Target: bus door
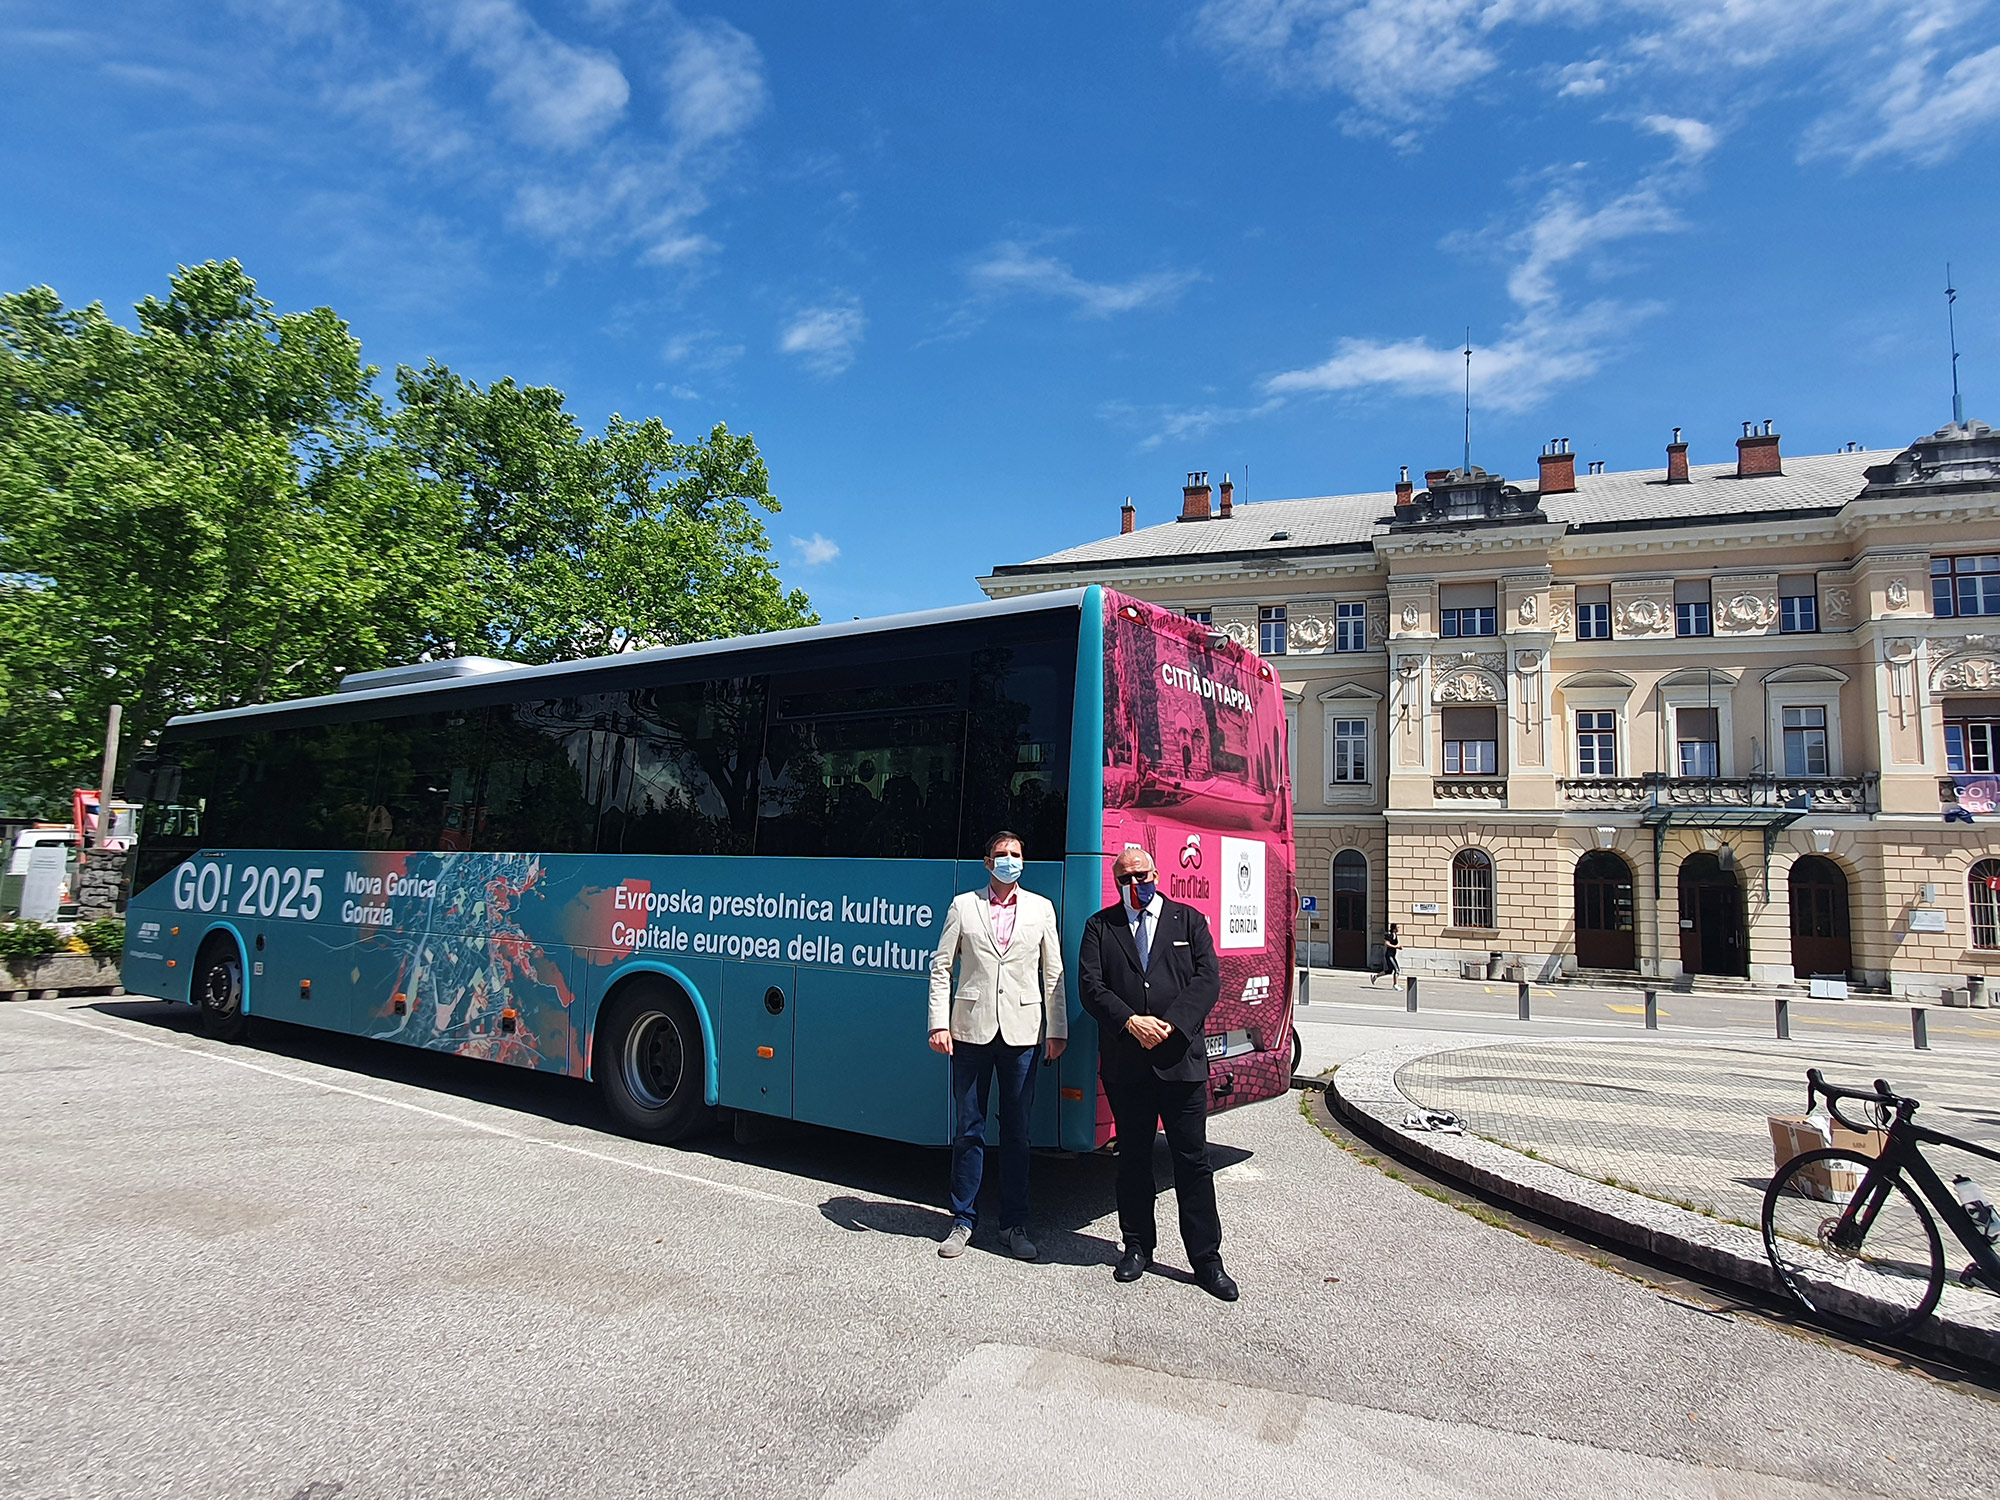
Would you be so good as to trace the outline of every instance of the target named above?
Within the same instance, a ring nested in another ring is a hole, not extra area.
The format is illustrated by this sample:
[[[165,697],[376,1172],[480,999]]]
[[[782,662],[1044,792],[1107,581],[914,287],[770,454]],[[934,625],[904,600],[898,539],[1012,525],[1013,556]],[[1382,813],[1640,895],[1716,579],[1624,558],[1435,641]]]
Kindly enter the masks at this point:
[[[790,964],[731,962],[723,966],[720,1033],[719,1104],[780,1117],[792,1117],[794,1109],[797,967]]]

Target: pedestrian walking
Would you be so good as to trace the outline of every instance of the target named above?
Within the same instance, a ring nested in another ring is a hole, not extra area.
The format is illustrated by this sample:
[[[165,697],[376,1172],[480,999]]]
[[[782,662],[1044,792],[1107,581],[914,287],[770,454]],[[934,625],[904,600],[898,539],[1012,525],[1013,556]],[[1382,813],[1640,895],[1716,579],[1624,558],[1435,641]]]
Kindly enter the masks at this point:
[[[1393,979],[1400,975],[1398,956],[1400,945],[1396,923],[1390,923],[1383,939],[1383,953],[1381,970],[1376,974],[1371,975],[1371,987],[1380,977],[1389,977]]]
[[[1163,1125],[1171,1154],[1181,1236],[1197,1285],[1221,1300],[1236,1301],[1239,1288],[1225,1271],[1220,1251],[1221,1229],[1206,1138],[1209,1067],[1204,1037],[1207,1018],[1219,998],[1219,967],[1208,923],[1198,910],[1160,895],[1154,860],[1144,848],[1127,847],[1113,866],[1121,901],[1090,916],[1081,939],[1078,984],[1082,1006],[1099,1022],[1101,1080],[1114,1117],[1118,1151],[1117,1202],[1123,1251],[1113,1274],[1121,1284],[1137,1280],[1153,1261],[1157,1240],[1153,1147],[1156,1130]]]
[[[1014,1256],[1031,1261],[1039,1252],[1027,1233],[1030,1131],[1039,1054],[1052,1064],[1066,1048],[1067,1018],[1059,926],[1053,904],[1018,885],[1024,872],[1024,846],[1017,834],[1002,829],[986,841],[987,887],[958,895],[951,902],[930,968],[929,1045],[948,1057],[954,1118],[949,1189],[952,1222],[937,1252],[948,1259],[963,1253],[978,1222],[977,1202],[984,1178],[989,1094],[998,1081],[998,1207],[1003,1245]]]

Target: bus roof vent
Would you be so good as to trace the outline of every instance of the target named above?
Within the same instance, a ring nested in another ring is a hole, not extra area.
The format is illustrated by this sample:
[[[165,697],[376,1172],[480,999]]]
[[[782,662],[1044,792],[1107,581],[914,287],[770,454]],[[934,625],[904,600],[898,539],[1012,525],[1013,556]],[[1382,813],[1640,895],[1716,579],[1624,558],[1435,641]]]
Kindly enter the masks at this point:
[[[464,656],[343,675],[336,691],[347,693],[468,677],[512,669],[524,664],[516,662],[479,656]]]

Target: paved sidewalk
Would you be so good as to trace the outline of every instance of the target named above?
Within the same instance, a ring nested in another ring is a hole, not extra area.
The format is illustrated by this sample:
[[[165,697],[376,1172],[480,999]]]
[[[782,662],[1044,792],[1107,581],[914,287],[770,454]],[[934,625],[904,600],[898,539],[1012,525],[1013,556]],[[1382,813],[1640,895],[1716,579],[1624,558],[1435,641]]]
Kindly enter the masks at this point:
[[[1653,1039],[1640,1041],[1556,1041],[1477,1046],[1433,1054],[1402,1066],[1395,1082],[1413,1102],[1456,1113],[1471,1132],[1588,1177],[1754,1227],[1774,1164],[1767,1119],[1803,1113],[1806,1068],[1819,1065],[1831,1080],[1861,1087],[1884,1075],[1897,1091],[1922,1100],[1921,1121],[1940,1130],[2000,1149],[2000,1067],[1991,1055],[1885,1054],[1848,1048],[1807,1049],[1746,1043],[1696,1043]],[[1962,1169],[2000,1190],[1995,1168],[1967,1154],[1931,1149],[1928,1155],[1945,1176]]]

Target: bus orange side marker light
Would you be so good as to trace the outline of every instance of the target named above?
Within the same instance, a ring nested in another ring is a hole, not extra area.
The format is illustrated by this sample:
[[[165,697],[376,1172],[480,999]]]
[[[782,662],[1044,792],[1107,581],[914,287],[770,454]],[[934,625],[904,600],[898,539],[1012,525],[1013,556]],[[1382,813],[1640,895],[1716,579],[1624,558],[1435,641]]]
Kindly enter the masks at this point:
[[[770,1046],[759,1046],[756,1050],[758,1058],[768,1059],[773,1058],[775,1054],[774,1048]]]
[[[393,1012],[398,1015],[405,1014],[407,1009],[407,996],[402,992],[396,992],[393,996]]]
[[[517,1028],[517,1011],[511,1007],[503,1009],[501,1016],[501,1028],[503,1032],[513,1033]]]
[[[1079,1087],[1064,1087],[1059,1090],[1060,1096],[1063,1100],[1080,1101],[1084,1098],[1083,1090]]]
[[[177,967],[177,960],[167,960],[167,966],[170,968]]]
[[[301,998],[309,999],[311,995],[311,991],[312,983],[310,979],[305,979],[300,981],[299,993]]]
[[[170,935],[174,936],[178,936],[181,930],[179,926],[173,926],[170,930]]]

